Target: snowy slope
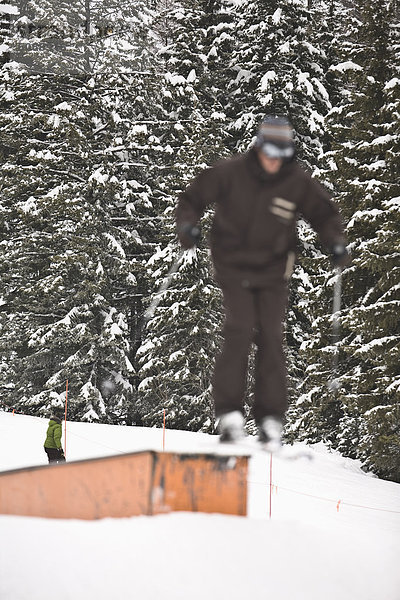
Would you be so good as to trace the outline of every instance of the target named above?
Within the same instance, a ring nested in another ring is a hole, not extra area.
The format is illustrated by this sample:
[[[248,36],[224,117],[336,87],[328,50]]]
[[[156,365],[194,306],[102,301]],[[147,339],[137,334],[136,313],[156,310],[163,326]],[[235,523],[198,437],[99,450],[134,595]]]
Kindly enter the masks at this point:
[[[139,517],[91,522],[0,516],[0,600],[50,600],[55,596],[60,600],[123,599],[152,600],[161,597],[165,600],[240,600],[244,598],[286,600],[400,600],[400,576],[398,566],[400,551],[400,486],[364,474],[356,462],[328,452],[319,445],[312,448],[313,459],[284,460],[274,457],[272,464],[272,520],[269,519],[269,488],[270,456],[259,452],[251,460],[249,478],[248,518],[218,515],[178,513],[153,517]],[[156,429],[132,428],[67,422],[67,459],[72,460],[144,449],[162,449],[162,430]],[[47,463],[42,447],[47,421],[42,419],[0,412],[0,470]],[[210,450],[217,444],[214,437],[190,432],[166,431],[166,450]]]

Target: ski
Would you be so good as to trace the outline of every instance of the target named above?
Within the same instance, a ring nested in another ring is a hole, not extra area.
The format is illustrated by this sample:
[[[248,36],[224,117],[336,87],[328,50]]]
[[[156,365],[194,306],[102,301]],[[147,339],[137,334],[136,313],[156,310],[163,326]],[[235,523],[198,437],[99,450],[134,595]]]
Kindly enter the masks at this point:
[[[302,459],[313,460],[313,455],[311,450],[302,446],[285,444],[278,448],[271,447],[268,443],[261,442],[255,437],[248,436],[236,441],[228,442],[220,442],[214,449],[219,454],[241,454],[254,455],[262,453],[272,454],[277,458],[292,460]]]

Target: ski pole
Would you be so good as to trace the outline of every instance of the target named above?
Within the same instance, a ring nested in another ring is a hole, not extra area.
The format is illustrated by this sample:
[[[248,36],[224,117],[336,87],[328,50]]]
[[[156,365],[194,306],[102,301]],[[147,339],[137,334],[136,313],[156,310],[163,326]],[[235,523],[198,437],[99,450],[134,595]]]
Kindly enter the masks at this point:
[[[159,288],[155,294],[152,301],[147,309],[144,314],[144,321],[143,326],[152,318],[154,314],[156,309],[161,301],[163,292],[167,290],[171,283],[174,274],[175,274],[179,267],[180,262],[185,251],[184,249],[181,249],[177,257],[174,261],[163,281]]]
[[[340,337],[340,319],[339,315],[341,308],[342,273],[341,267],[336,267],[335,269],[336,275],[333,292],[332,326],[332,342],[334,346],[334,350],[332,362],[332,378],[328,385],[328,389],[333,392],[337,392],[340,388],[340,382],[338,378],[338,373],[339,353],[338,344]]]

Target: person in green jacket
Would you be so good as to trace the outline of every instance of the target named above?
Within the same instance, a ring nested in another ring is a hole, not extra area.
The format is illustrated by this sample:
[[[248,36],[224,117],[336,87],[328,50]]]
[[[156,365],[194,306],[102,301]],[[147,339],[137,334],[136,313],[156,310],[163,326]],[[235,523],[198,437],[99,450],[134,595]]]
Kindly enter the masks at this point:
[[[61,443],[62,431],[61,420],[58,416],[53,414],[50,418],[47,431],[46,438],[44,444],[44,449],[48,457],[49,463],[58,463],[65,462],[65,458],[63,450]]]

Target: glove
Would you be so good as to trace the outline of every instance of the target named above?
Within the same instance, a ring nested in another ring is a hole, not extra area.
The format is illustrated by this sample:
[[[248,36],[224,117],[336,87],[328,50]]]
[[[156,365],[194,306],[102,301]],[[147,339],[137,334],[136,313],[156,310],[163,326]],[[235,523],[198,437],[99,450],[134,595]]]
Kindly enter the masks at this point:
[[[333,246],[331,253],[332,262],[334,267],[338,267],[343,268],[351,264],[351,257],[346,247],[343,243],[338,243]]]
[[[193,246],[197,245],[201,237],[201,233],[200,228],[195,225],[189,223],[185,223],[178,227],[178,236],[182,246],[186,249],[192,248]]]

